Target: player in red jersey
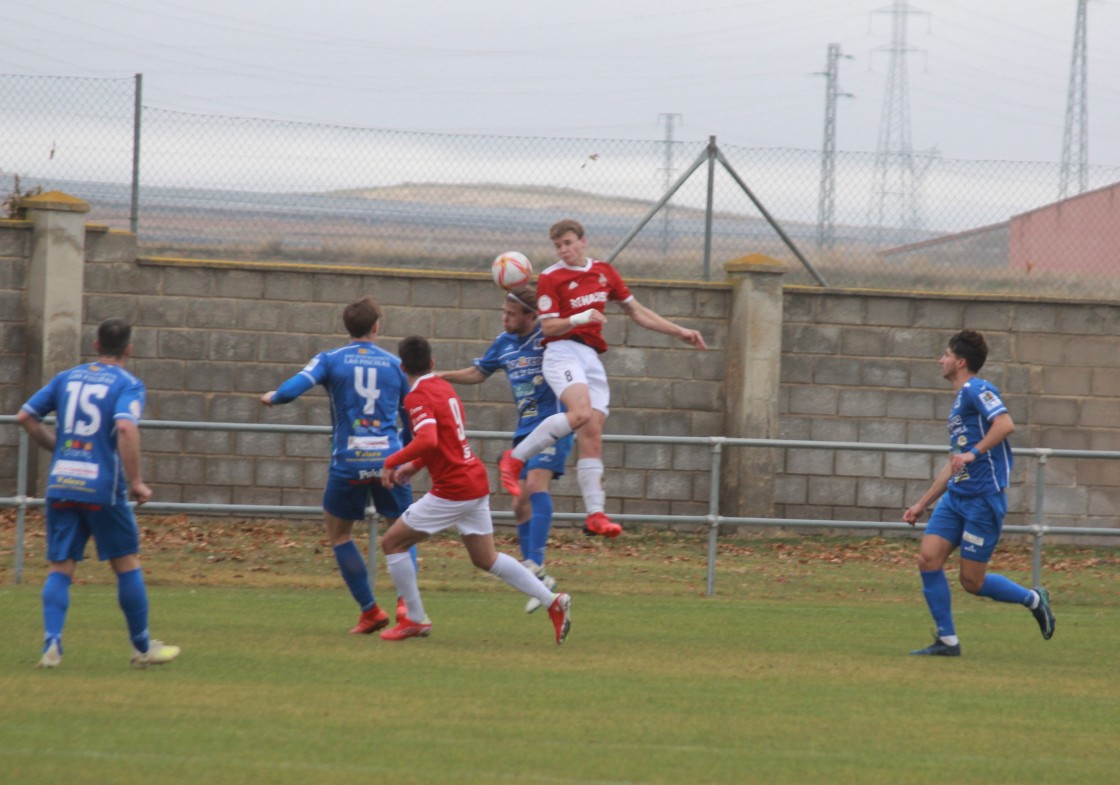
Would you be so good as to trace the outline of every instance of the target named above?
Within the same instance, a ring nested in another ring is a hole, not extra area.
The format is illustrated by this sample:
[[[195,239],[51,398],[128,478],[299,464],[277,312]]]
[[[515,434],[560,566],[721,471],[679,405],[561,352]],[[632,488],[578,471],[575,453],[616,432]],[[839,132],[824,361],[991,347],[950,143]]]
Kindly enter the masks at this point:
[[[587,515],[584,530],[587,534],[616,538],[623,529],[605,514],[605,495],[602,488],[602,431],[609,410],[610,390],[600,355],[608,350],[601,329],[608,322],[603,310],[608,301],[618,302],[627,316],[640,326],[675,337],[701,350],[708,349],[700,332],[673,323],[638,302],[612,264],[586,257],[587,240],[582,225],[568,218],[553,225],[549,232],[560,261],[543,271],[537,280],[539,316],[545,344],[542,374],[568,411],[550,416],[513,449],[505,452],[499,463],[502,485],[513,496],[519,495],[518,478],[525,461],[575,430],[579,449],[577,476]]]
[[[431,625],[421,601],[415,568],[407,550],[431,535],[455,525],[460,531],[463,543],[474,565],[491,573],[546,606],[556,631],[556,644],[563,643],[570,627],[570,598],[566,593],[554,594],[518,560],[495,549],[489,503],[489,484],[485,466],[474,454],[466,438],[462,403],[451,384],[434,374],[430,343],[420,335],[402,339],[397,351],[411,388],[404,400],[414,436],[409,445],[385,459],[380,481],[387,489],[404,482],[422,468],[428,468],[432,489],[409,507],[390,527],[381,540],[387,565],[398,592],[408,608],[395,627],[381,632],[382,639],[397,640],[430,635]]]

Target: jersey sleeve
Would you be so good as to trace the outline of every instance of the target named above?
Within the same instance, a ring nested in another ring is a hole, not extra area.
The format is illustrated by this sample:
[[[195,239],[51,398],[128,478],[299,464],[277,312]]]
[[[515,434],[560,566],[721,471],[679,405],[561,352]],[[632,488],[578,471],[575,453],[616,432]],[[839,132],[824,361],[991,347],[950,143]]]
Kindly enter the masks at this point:
[[[321,353],[310,360],[301,371],[281,384],[273,398],[273,403],[282,404],[292,401],[315,386],[324,382],[327,371],[326,357]]]
[[[539,319],[560,317],[560,304],[554,277],[543,273],[538,279],[538,295]]]
[[[408,444],[385,460],[384,466],[391,469],[417,459],[423,464],[425,455],[437,445],[436,432],[436,420],[429,403],[423,396],[416,392],[411,392],[403,398],[407,412],[408,422],[412,437]]]
[[[118,397],[114,409],[114,420],[125,419],[137,422],[141,419],[146,401],[146,390],[144,384],[138,379],[134,379],[121,393]]]
[[[504,366],[500,359],[501,347],[501,337],[499,336],[490,346],[482,357],[473,360],[473,365],[482,373],[488,377],[496,371],[503,368]]]
[[[986,385],[977,390],[970,390],[970,396],[976,409],[984,418],[990,422],[996,417],[1008,411],[1000,396],[999,391],[992,387]]]
[[[57,389],[60,383],[61,374],[55,376],[49,383],[40,389],[20,408],[40,421],[57,409]]]
[[[613,265],[607,264],[604,266],[610,271],[607,275],[609,290],[609,299],[618,302],[626,302],[633,299],[633,295],[623,279]]]

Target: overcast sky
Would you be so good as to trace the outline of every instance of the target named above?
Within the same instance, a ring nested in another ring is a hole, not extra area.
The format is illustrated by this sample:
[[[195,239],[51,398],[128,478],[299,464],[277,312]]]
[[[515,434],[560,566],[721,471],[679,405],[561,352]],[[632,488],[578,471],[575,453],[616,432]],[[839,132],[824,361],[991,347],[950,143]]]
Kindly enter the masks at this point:
[[[838,149],[846,151],[875,151],[890,60],[891,3],[859,0],[565,0],[561,4],[528,0],[267,0],[51,0],[0,4],[0,74],[118,77],[144,73],[144,105],[177,111],[445,133],[657,139],[665,136],[664,114],[678,114],[674,138],[759,147],[821,148],[823,134],[825,68],[828,43],[841,44],[840,87],[855,97],[842,99],[838,111]],[[913,149],[938,148],[943,158],[1060,161],[1077,5],[1077,0],[933,0],[909,4],[907,72]],[[1088,7],[1088,115],[1090,164],[1120,164],[1120,0],[1094,0]]]

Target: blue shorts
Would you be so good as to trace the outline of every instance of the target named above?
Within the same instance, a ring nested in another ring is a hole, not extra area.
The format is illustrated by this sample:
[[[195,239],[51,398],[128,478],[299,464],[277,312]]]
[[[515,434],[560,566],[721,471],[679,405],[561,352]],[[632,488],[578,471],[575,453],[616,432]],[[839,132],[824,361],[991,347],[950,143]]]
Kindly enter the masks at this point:
[[[331,476],[324,491],[322,506],[326,512],[340,519],[354,521],[364,519],[366,509],[371,499],[378,514],[389,519],[399,518],[412,503],[412,492],[409,484],[395,486],[391,489],[386,489],[381,485],[379,477],[348,480]]]
[[[935,508],[925,529],[925,534],[934,534],[960,547],[960,557],[974,561],[985,563],[989,562],[1001,535],[1003,522],[1007,507],[1006,493],[971,496],[961,496],[947,491]]]
[[[82,561],[89,538],[94,538],[99,559],[103,561],[139,553],[139,532],[135,517],[130,506],[123,501],[113,505],[102,505],[54,499],[48,499],[46,511],[47,539],[47,558],[48,562]]]
[[[529,469],[546,469],[551,471],[554,477],[561,477],[564,473],[564,467],[574,443],[574,434],[569,434],[559,440],[553,445],[530,458],[525,464],[520,475],[521,480],[527,478]],[[527,434],[513,439],[514,448],[529,435]]]

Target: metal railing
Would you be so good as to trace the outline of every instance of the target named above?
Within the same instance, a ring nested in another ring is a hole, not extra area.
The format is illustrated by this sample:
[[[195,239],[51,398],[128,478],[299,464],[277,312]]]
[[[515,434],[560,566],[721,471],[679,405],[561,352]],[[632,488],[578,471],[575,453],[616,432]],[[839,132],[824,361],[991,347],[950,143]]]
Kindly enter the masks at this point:
[[[721,458],[725,448],[796,448],[946,454],[945,446],[857,442],[767,439],[754,438],[604,435],[605,442],[680,445],[707,445],[710,450],[710,491],[708,515],[611,514],[612,519],[622,523],[634,522],[708,525],[706,596],[714,595],[718,538],[721,527],[841,529],[912,532],[923,528],[899,522],[719,516]],[[1040,585],[1043,542],[1046,534],[1120,538],[1120,528],[1045,525],[1044,514],[1046,469],[1050,458],[1120,459],[1120,452],[1040,448],[1015,448],[1016,456],[1036,458],[1034,519],[1031,525],[1005,525],[1002,532],[1032,536],[1032,585]],[[26,432],[20,429],[15,497],[0,497],[0,508],[17,508],[15,547],[15,583],[22,582],[27,509],[45,507],[45,500],[27,495],[30,440]],[[319,506],[149,502],[139,510],[151,513],[260,514],[320,516]],[[152,420],[141,422],[142,428],[174,430],[330,434],[329,426]],[[372,507],[366,510],[370,528],[368,563],[372,581],[375,567],[376,518]],[[469,438],[510,440],[513,434],[501,431],[466,431]],[[554,513],[554,519],[579,522],[586,516],[578,513]],[[494,519],[513,519],[512,511],[493,511]],[[17,423],[15,416],[0,416],[0,425]]]

